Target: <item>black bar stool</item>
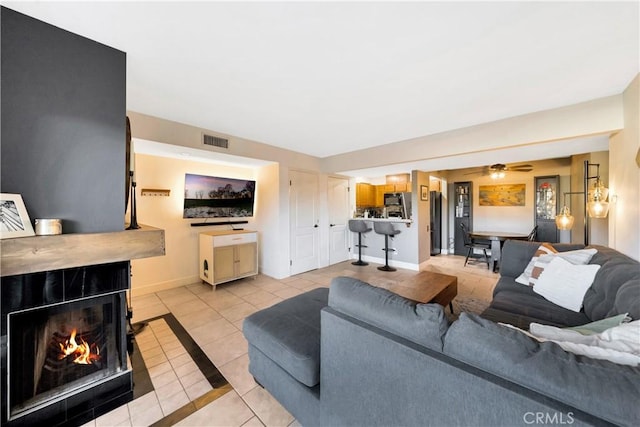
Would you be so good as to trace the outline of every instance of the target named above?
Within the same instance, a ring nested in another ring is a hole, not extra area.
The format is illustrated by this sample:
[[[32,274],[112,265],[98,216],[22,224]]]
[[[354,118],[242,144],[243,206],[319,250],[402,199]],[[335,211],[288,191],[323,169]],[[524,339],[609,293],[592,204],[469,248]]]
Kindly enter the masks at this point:
[[[378,267],[379,270],[384,271],[396,271],[396,269],[388,265],[388,255],[389,251],[397,251],[394,249],[388,247],[388,240],[401,232],[401,231],[394,228],[390,222],[374,222],[374,229],[377,234],[383,234],[385,237],[385,246],[383,250],[385,251],[385,265]]]
[[[369,263],[362,261],[361,257],[362,253],[361,248],[368,246],[361,244],[362,233],[370,232],[372,229],[368,227],[367,222],[360,220],[349,220],[348,225],[351,232],[358,233],[358,245],[354,245],[358,247],[358,261],[352,262],[352,265],[365,266]]]

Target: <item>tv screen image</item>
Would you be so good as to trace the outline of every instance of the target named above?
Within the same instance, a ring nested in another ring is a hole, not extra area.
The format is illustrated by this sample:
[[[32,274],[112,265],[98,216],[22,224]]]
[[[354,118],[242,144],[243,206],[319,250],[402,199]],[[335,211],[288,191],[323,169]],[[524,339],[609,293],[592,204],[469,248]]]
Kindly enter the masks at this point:
[[[255,193],[255,181],[248,180],[190,174],[185,174],[185,188],[183,218],[214,218],[247,217],[253,216],[253,212]]]

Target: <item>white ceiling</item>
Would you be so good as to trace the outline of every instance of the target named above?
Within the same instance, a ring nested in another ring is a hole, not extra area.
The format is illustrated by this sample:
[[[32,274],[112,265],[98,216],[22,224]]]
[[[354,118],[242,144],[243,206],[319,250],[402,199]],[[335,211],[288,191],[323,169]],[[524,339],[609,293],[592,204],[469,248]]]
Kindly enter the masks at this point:
[[[639,1],[617,2],[350,2],[14,2],[4,1],[2,5],[127,52],[127,109],[265,143],[320,157],[333,155],[621,93],[639,71]]]

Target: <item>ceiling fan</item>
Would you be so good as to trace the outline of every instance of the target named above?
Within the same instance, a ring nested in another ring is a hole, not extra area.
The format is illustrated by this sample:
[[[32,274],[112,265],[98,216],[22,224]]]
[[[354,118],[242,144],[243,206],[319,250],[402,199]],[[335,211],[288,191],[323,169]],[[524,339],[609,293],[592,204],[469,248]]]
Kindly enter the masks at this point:
[[[521,164],[508,166],[500,163],[497,163],[492,165],[483,167],[479,170],[474,171],[466,173],[465,175],[475,174],[488,175],[495,179],[503,178],[506,172],[529,172],[533,170],[533,166],[529,164]]]

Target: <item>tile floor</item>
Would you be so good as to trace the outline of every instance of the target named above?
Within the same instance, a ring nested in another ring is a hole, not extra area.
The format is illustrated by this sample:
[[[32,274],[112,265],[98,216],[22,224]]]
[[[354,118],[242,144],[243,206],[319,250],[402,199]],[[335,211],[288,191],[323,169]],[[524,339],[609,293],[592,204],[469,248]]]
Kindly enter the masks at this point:
[[[189,355],[163,319],[154,320],[136,339],[155,390],[90,422],[85,426],[145,426],[149,425],[214,426],[297,426],[298,422],[270,394],[256,384],[248,371],[247,343],[242,332],[242,320],[250,314],[290,297],[317,287],[328,287],[332,278],[341,275],[353,276],[370,283],[382,285],[404,280],[418,272],[400,269],[395,272],[379,272],[375,263],[360,268],[345,262],[280,280],[263,275],[220,285],[214,291],[210,285],[199,283],[133,298],[134,323],[172,313],[231,385],[212,399],[212,389]],[[458,276],[458,295],[489,301],[498,276],[488,270],[482,262],[463,267],[465,257],[440,255],[430,258],[427,269]],[[192,402],[198,408],[185,417],[176,419],[177,410]]]

